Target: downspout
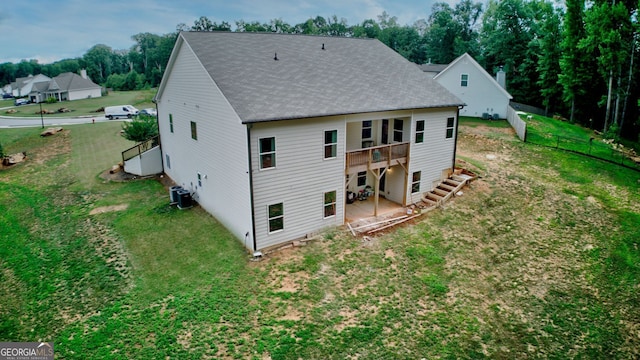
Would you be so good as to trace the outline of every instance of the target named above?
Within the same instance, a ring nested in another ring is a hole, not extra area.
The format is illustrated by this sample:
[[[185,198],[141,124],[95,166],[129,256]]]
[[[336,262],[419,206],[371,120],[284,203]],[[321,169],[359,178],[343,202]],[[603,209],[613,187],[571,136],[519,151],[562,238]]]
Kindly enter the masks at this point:
[[[251,220],[253,244],[253,248],[254,254],[257,250],[257,247],[255,223],[255,213],[254,196],[253,185],[252,166],[251,135],[250,131],[253,124],[246,124],[247,134],[247,140],[248,160],[249,172],[248,170],[249,178],[249,192],[250,196],[251,216]]]
[[[160,123],[159,118],[160,120],[160,115],[158,111],[158,103],[156,98],[154,97],[155,98],[151,101],[154,103],[156,110],[156,121],[158,132],[158,146],[160,147],[161,155],[161,159],[163,170],[163,174],[165,171],[165,159],[162,155],[161,135],[160,134]]]
[[[452,164],[452,172],[455,171],[456,156],[457,150],[458,135],[459,119],[459,112],[462,107],[463,106],[458,106],[457,110],[456,110],[455,131],[455,138],[453,155]]]

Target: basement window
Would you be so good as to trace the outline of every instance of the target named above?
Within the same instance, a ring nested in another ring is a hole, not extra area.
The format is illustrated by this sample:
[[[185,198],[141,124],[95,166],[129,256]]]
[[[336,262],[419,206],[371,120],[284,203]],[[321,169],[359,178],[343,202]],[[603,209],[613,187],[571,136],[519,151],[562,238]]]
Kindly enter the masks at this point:
[[[421,171],[416,171],[418,172],[413,172],[412,177],[412,184],[411,186],[412,194],[420,192],[420,185],[421,175]]]
[[[276,166],[276,158],[275,137],[270,137],[268,138],[263,138],[259,139],[259,151],[260,165],[260,169],[265,169],[272,168]]]
[[[268,219],[269,233],[274,233],[272,232],[280,231],[284,229],[284,212],[283,203],[277,203],[279,204],[268,205]]]
[[[330,191],[332,192],[328,192],[324,193],[324,218],[329,218],[327,217],[335,216],[336,212],[336,191]]]

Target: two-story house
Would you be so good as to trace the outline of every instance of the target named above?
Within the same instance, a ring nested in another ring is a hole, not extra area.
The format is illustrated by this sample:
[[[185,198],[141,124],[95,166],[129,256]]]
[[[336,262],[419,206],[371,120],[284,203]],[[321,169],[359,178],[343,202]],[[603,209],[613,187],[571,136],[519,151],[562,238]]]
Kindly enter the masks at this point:
[[[460,115],[464,116],[488,118],[506,118],[508,105],[512,97],[506,90],[506,75],[502,69],[497,72],[495,80],[469,53],[464,53],[448,65],[426,64],[420,65],[420,68],[465,103],[465,107],[461,110]]]
[[[458,110],[464,103],[404,58],[377,40],[265,33],[181,32],[178,37],[156,97],[164,171],[177,184],[189,190],[197,202],[227,227],[249,249],[256,251],[304,237],[330,227],[343,225],[349,210],[346,193],[370,188],[376,198],[383,197],[400,205],[407,205],[418,201],[452,171],[455,161]]]

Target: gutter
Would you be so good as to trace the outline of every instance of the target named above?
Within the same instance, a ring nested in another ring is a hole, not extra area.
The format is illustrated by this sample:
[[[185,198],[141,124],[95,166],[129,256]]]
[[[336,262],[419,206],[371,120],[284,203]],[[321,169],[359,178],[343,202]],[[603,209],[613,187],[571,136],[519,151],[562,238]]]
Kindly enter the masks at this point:
[[[452,164],[452,171],[456,170],[455,169],[456,158],[457,150],[458,137],[459,117],[459,112],[462,107],[463,106],[459,106],[456,111],[455,136],[454,148]]]

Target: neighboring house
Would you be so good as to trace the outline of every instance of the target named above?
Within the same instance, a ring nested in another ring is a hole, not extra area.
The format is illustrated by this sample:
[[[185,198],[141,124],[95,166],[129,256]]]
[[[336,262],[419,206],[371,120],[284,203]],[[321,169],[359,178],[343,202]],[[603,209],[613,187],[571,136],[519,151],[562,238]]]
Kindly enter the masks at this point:
[[[86,74],[86,70],[81,70],[81,75],[70,72],[60,74],[52,79],[42,74],[16,79],[16,81],[10,84],[11,93],[16,97],[21,97],[28,96],[32,102],[40,102],[52,97],[59,101],[75,100],[102,96],[101,87],[89,79]]]
[[[490,118],[506,118],[509,102],[512,97],[505,89],[505,75],[503,70],[499,71],[497,76],[501,83],[496,80],[475,61],[469,54],[465,53],[456,59],[448,65],[424,64],[419,67],[426,73],[432,75],[434,79],[467,104],[459,113],[463,116]]]
[[[70,72],[63,73],[55,77],[46,83],[38,83],[29,95],[33,102],[43,101],[49,98],[54,98],[58,101],[69,101],[81,99],[100,97],[102,96],[101,87],[93,82],[87,77],[86,70],[81,70],[81,75]]]
[[[378,40],[264,33],[182,32],[178,37],[156,97],[164,172],[178,184],[190,191],[201,206],[213,215],[249,248],[255,251],[305,237],[327,228],[344,224],[349,208],[345,193],[370,187],[376,194],[403,206],[420,201],[423,193],[431,190],[452,172],[455,160],[458,111],[463,102],[423,73],[418,68]]]
[[[16,81],[11,83],[11,92],[14,97],[23,97],[29,95],[33,91],[35,84],[47,83],[52,79],[42,74],[36,75],[29,75],[28,77],[18,78],[17,77]]]

